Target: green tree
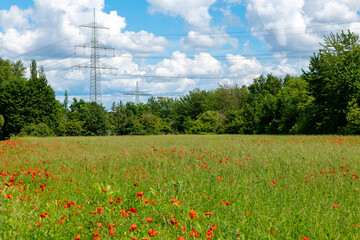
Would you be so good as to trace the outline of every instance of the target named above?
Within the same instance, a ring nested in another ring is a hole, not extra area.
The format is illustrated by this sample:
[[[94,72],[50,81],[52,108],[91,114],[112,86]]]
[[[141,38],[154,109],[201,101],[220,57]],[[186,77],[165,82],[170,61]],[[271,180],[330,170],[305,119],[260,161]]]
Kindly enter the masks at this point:
[[[359,105],[360,101],[360,47],[359,36],[349,31],[347,33],[333,34],[325,38],[321,49],[310,58],[309,70],[303,73],[303,77],[308,83],[308,88],[309,92],[314,98],[313,102],[314,104],[313,115],[316,125],[316,133],[340,133],[347,123],[347,116],[349,103],[355,100]]]
[[[222,133],[222,122],[223,118],[217,111],[213,111],[209,110],[200,115],[198,119],[189,124],[188,122],[188,128],[184,128],[186,133],[195,134],[209,134]]]
[[[224,123],[224,133],[229,134],[243,134],[245,131],[244,127],[245,129],[244,111],[242,110],[230,110],[232,111],[227,111],[225,116]]]
[[[25,79],[21,78],[17,78],[10,81],[6,81],[0,85],[0,112],[4,115],[5,123],[3,127],[4,132],[4,136],[7,137],[11,134],[15,134],[19,133],[22,127],[25,126],[31,122],[31,117],[26,114],[26,109],[28,105],[27,89],[27,85]]]
[[[217,89],[213,90],[212,93],[214,95],[215,101],[214,109],[211,110],[216,110],[224,114],[229,111],[235,111],[239,110],[244,109],[245,106],[247,101],[248,95],[248,91],[245,85],[240,88],[236,85],[235,86],[225,85],[220,85]]]
[[[277,95],[274,118],[270,123],[273,133],[287,134],[290,133],[300,133],[301,129],[300,130],[298,126],[301,113],[305,108],[312,100],[307,91],[307,82],[299,77],[293,77],[287,76],[284,82],[285,82],[284,86],[281,90]],[[307,120],[310,121],[310,119]]]
[[[31,60],[30,69],[30,79],[34,79],[38,77],[37,62],[35,60]]]
[[[90,102],[92,103],[87,103],[85,104],[83,114],[81,119],[78,120],[84,121],[84,125],[83,126],[86,133],[86,135],[90,135],[103,136],[108,134],[108,123],[106,117],[106,113],[107,115],[105,108],[101,105],[95,102]]]
[[[162,120],[158,117],[150,113],[145,113],[147,114],[142,115],[140,119],[136,120],[135,132],[133,133],[140,135],[157,135],[161,134],[163,129],[161,128],[163,127]]]
[[[83,127],[84,125],[84,121],[81,121],[77,119],[74,119],[70,120],[66,121],[68,122],[63,122],[59,125],[58,130],[58,135],[63,136],[81,136],[85,134],[85,131]]]
[[[347,123],[345,127],[344,128],[343,133],[348,134],[360,134],[360,109],[356,100],[357,99],[353,99],[349,104],[346,117]]]
[[[176,132],[181,132],[181,133],[185,131],[184,126],[183,126],[188,117],[192,120],[197,120],[198,116],[207,111],[215,108],[216,103],[215,98],[213,94],[204,90],[196,89],[191,91],[190,91],[188,95],[181,96],[179,100],[174,103],[174,121],[172,124],[172,126]]]
[[[64,122],[67,122],[68,114],[69,114],[68,103],[68,97],[67,90],[65,90],[65,96],[63,105],[64,111]]]
[[[124,105],[123,105],[121,101],[120,103],[116,105],[115,102],[112,107],[112,112],[108,114],[110,114],[110,119],[112,134],[117,135],[127,135],[135,132],[135,123],[136,125],[134,110],[136,113],[136,105],[132,103],[131,103]],[[129,106],[129,108],[126,107]]]
[[[0,85],[6,81],[10,81],[16,79],[22,78],[24,77],[26,68],[24,67],[22,61],[12,62],[9,60],[5,60],[1,58],[0,59]]]
[[[25,111],[25,115],[29,117],[29,122],[37,124],[40,123],[44,123],[48,126],[54,131],[59,124],[61,120],[60,110],[61,106],[60,102],[56,100],[54,91],[48,83],[45,77],[40,78],[34,77],[29,79],[26,83],[27,87],[27,92],[26,94],[27,98],[27,102]]]

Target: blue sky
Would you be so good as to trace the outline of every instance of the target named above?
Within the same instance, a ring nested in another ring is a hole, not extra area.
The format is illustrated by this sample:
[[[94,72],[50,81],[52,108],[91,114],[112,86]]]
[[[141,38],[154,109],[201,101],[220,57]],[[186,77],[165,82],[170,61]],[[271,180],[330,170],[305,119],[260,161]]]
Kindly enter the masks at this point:
[[[83,0],[79,1],[65,0],[1,0],[0,5],[0,57],[15,61],[21,59],[27,67],[32,59],[37,60],[38,64],[44,66],[49,83],[54,89],[59,100],[63,101],[64,91],[68,91],[70,97],[89,99],[89,72],[74,70],[72,66],[89,61],[90,51],[73,47],[90,41],[90,32],[83,29],[79,31],[79,25],[90,23],[92,19],[92,8],[96,9],[97,22],[110,28],[110,32],[99,31],[99,40],[105,44],[114,47],[114,53],[101,54],[101,61],[117,68],[117,72],[103,71],[101,81],[103,103],[108,109],[114,101],[134,101],[133,97],[122,94],[134,91],[137,81],[141,91],[157,96],[178,96],[196,88],[211,90],[222,84],[249,85],[253,79],[263,74],[272,74],[282,77],[287,74],[300,75],[302,69],[306,69],[310,55],[319,49],[323,36],[333,32],[350,29],[360,34],[360,2],[356,0],[341,1],[337,0],[166,0]],[[141,101],[146,102],[146,97],[142,97]]]

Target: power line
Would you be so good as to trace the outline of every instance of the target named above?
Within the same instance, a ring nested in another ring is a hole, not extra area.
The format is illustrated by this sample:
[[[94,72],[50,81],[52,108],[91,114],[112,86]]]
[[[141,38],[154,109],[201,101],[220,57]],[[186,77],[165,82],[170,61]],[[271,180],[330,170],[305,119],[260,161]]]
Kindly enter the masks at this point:
[[[75,37],[76,36],[72,36],[61,40],[54,43],[49,44],[44,46],[30,51],[16,56],[9,59],[12,60],[16,58],[19,58],[23,56],[26,56],[32,53],[37,52],[46,48],[53,46],[70,39]]]
[[[321,28],[327,26],[331,26],[331,30],[322,30],[307,32],[305,32],[309,34],[314,33],[325,33],[334,31],[334,27],[338,26],[351,24],[360,22],[346,22],[348,23],[329,24],[325,24],[314,26],[283,28],[272,28],[268,29],[251,31],[247,30],[241,31],[233,31],[222,33],[218,33],[214,32],[210,33],[193,33],[194,36],[210,36],[213,38],[217,38],[216,36],[220,36],[219,38],[231,38],[238,37],[236,38],[259,37],[264,37],[284,35],[295,35],[304,34],[304,32],[288,32],[279,33],[263,34],[257,34],[258,33],[265,33],[278,31],[301,30],[307,30]],[[67,40],[74,38],[76,35],[59,40],[58,41],[41,47],[27,52],[10,58],[11,60],[34,53],[49,47],[54,46]],[[178,37],[187,36],[188,33],[181,33],[177,34],[158,34],[159,37]],[[148,35],[137,34],[132,36],[132,38],[140,38]],[[348,29],[337,29],[337,31],[344,30]],[[115,36],[119,36],[121,34],[115,34]],[[247,35],[240,35],[242,34],[249,34]],[[236,36],[230,36],[234,34]],[[354,29],[359,29],[358,27]],[[255,34],[255,36],[251,34]]]

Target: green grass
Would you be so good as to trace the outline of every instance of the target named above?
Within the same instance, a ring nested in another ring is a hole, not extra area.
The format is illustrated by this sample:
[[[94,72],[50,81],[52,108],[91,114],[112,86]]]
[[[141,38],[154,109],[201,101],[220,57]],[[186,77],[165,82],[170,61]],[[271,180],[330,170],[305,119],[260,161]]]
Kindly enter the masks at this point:
[[[359,199],[360,153],[360,137],[318,136],[268,136],[214,135],[210,136],[170,136],[67,138],[22,138],[0,143],[0,239],[74,239],[78,235],[83,239],[93,239],[96,231],[101,239],[177,239],[182,236],[186,239],[192,239],[190,234],[197,230],[200,239],[207,239],[205,234],[213,225],[218,228],[212,231],[214,239],[300,239],[304,237],[312,239],[360,239]],[[128,211],[132,208],[136,209],[137,213],[122,214],[121,210]],[[155,236],[149,237],[149,229],[159,231]],[[108,226],[112,223],[115,236],[110,235]],[[133,232],[128,231],[133,223],[139,228]],[[196,218],[192,219],[189,215],[191,210],[196,211]],[[98,207],[102,207],[102,214],[89,214],[97,211]],[[111,199],[115,201],[121,197],[121,202],[110,204]],[[40,213],[48,213],[47,217],[41,218]],[[172,225],[170,220],[176,220],[178,225]],[[147,222],[146,217],[151,217],[153,222]],[[143,191],[142,198],[136,195]],[[149,203],[143,203],[143,199],[148,199]],[[73,202],[69,208],[63,206]],[[206,217],[205,212],[213,213]],[[97,223],[101,223],[103,227],[99,228]],[[40,186],[46,184],[43,191]],[[180,226],[185,227],[185,234]]]

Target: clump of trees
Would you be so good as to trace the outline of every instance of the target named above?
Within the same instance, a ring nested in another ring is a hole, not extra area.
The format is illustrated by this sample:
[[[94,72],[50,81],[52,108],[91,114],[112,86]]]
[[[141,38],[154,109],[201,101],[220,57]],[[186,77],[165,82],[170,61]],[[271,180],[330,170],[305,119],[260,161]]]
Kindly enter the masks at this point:
[[[13,62],[6,60],[0,59],[0,112],[5,118],[3,129],[5,136],[10,136],[10,134],[18,134],[21,132],[26,132],[30,129],[29,125],[36,127],[42,128],[46,125],[53,133],[57,128],[59,124],[61,104],[55,99],[55,93],[52,88],[48,85],[42,66],[38,70],[35,59],[31,62],[31,76],[29,80],[25,78],[25,68],[21,61]]]
[[[4,115],[5,123],[3,127],[5,135],[16,134],[38,136],[74,136],[170,134],[360,134],[360,45],[359,36],[350,32],[331,35],[325,38],[321,49],[311,57],[308,71],[303,71],[302,76],[289,76],[280,78],[270,74],[256,78],[249,86],[234,86],[224,85],[210,91],[195,89],[177,99],[158,97],[150,97],[147,103],[114,103],[109,111],[95,102],[90,103],[75,98],[69,107],[67,93],[65,93],[65,102],[61,105],[55,98],[55,93],[48,84],[42,68],[38,70],[34,60],[31,65],[31,76],[28,80],[24,78],[25,69],[21,62],[12,62],[0,59],[0,113]]]

